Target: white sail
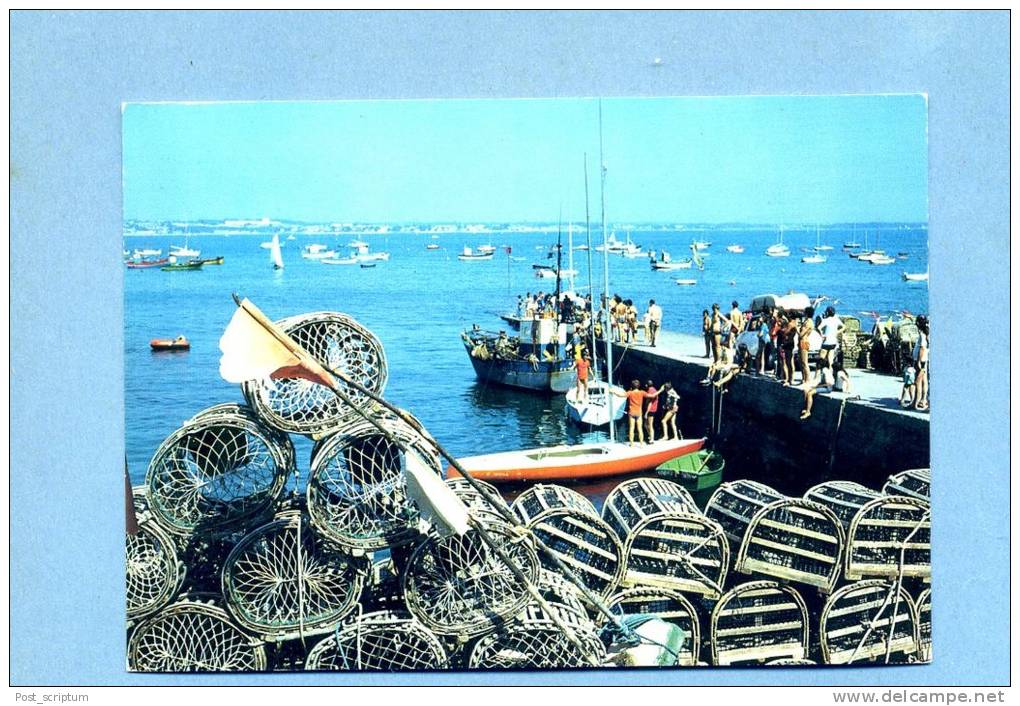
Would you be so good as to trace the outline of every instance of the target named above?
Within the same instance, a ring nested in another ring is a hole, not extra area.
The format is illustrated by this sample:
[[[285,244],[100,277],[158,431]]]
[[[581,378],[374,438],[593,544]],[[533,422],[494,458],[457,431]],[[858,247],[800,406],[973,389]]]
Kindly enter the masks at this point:
[[[275,269],[284,269],[284,264],[282,258],[281,248],[278,234],[274,234],[272,241],[270,250],[271,252],[271,260]]]

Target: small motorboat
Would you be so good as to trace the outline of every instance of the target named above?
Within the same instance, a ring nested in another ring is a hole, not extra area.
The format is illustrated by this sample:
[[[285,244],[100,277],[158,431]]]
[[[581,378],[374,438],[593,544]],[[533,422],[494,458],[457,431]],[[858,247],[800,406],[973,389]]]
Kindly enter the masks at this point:
[[[170,263],[160,267],[161,271],[173,272],[182,271],[200,271],[204,264],[200,261],[193,261],[181,263],[175,262],[170,258]]]
[[[607,386],[605,382],[596,380],[589,383],[586,400],[578,400],[576,387],[566,392],[566,410],[568,419],[575,422],[595,427],[604,426],[623,417],[626,406],[626,400],[621,396],[606,393]],[[621,395],[625,393],[624,389],[614,385],[612,389]]]
[[[680,286],[693,286],[697,284],[697,279],[674,279],[675,283]]]
[[[160,259],[136,260],[132,260],[125,263],[126,268],[131,269],[145,269],[165,266],[170,263],[169,258],[158,258]]]
[[[367,269],[374,268],[378,265],[374,262],[364,262],[360,263],[360,269]]]
[[[655,261],[651,263],[651,267],[653,270],[664,271],[669,271],[681,269],[691,269],[693,264],[692,259],[686,259],[681,261],[669,262]]]
[[[904,281],[913,282],[921,282],[919,281],[927,282],[929,277],[928,272],[920,273],[911,273],[903,272],[902,276]]]
[[[624,443],[604,442],[536,448],[481,455],[458,459],[459,464],[476,479],[492,482],[539,481],[608,477],[638,472],[654,468],[672,459],[700,450],[705,444],[705,438],[686,440],[662,440],[649,444],[630,446]],[[452,466],[448,471],[448,477],[460,476]]]
[[[744,252],[744,246],[737,244],[726,246],[726,250],[731,253],[740,254]]]
[[[827,257],[819,254],[815,254],[813,255],[809,255],[801,258],[801,262],[807,264],[821,264],[827,262]]]
[[[887,256],[883,254],[873,255],[868,261],[873,265],[890,265],[896,263],[896,258]]]
[[[484,254],[487,253],[494,253],[497,247],[489,243],[484,245],[477,246],[477,252]]]
[[[659,476],[679,483],[692,493],[708,490],[716,487],[721,483],[726,461],[721,454],[707,449],[702,450],[672,459],[658,466],[656,470]]]
[[[426,245],[426,250],[438,250],[440,249],[440,245],[436,243],[430,243]]]
[[[306,246],[301,256],[306,259],[319,260],[336,258],[336,250],[330,249],[325,245],[321,244],[311,244]]]
[[[202,259],[198,261],[203,265],[222,265],[224,261],[224,257],[222,256],[212,258]]]
[[[473,253],[470,247],[464,247],[462,253],[458,255],[458,260],[465,261],[477,261],[492,260],[495,253]]]
[[[154,339],[150,341],[150,346],[153,351],[185,351],[190,349],[190,342],[183,336],[179,336],[174,339]]]

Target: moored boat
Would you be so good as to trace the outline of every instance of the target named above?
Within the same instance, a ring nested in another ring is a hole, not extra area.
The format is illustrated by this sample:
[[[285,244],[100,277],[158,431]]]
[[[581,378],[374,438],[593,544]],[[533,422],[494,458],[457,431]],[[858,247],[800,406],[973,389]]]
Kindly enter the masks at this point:
[[[738,244],[726,246],[726,250],[731,253],[739,254],[744,252],[744,247]]]
[[[622,397],[612,393],[607,394],[607,384],[599,379],[589,383],[587,391],[586,399],[579,400],[576,386],[566,392],[566,411],[568,419],[575,422],[595,427],[604,426],[623,417],[627,401]],[[625,393],[624,389],[614,385],[611,390],[621,395]]]
[[[691,493],[713,489],[721,483],[726,461],[721,454],[707,449],[702,449],[670,460],[658,466],[656,470],[659,476],[679,483]]]
[[[161,271],[167,271],[171,272],[178,271],[196,271],[201,270],[203,263],[200,261],[192,261],[183,263],[173,262],[173,258],[170,258],[171,261],[167,264],[161,267]]]
[[[218,257],[202,259],[198,260],[202,265],[222,265],[224,261],[224,256],[216,256]]]
[[[131,269],[143,269],[161,267],[170,263],[169,258],[161,258],[155,259],[132,260],[125,263],[126,268]]]
[[[905,281],[921,281],[928,282],[928,272],[920,273],[911,273],[903,272],[902,276]]]
[[[494,253],[474,253],[471,248],[466,245],[458,256],[458,260],[465,261],[474,261],[493,260]]]
[[[336,258],[336,250],[328,249],[326,245],[320,244],[311,244],[306,246],[301,256],[306,259],[319,260]]]
[[[674,279],[675,283],[680,286],[693,286],[697,284],[697,279]]]
[[[673,262],[666,262],[656,261],[651,263],[652,270],[669,271],[681,269],[691,269],[693,265],[693,261],[689,259]]]
[[[354,265],[359,264],[359,260],[355,255],[347,258],[337,258],[333,257],[325,258],[320,258],[320,263],[328,265]]]
[[[183,336],[179,336],[174,339],[154,339],[150,341],[150,346],[153,351],[178,351],[190,349],[190,342]]]
[[[672,459],[701,449],[705,442],[704,438],[684,440],[662,440],[640,446],[630,446],[622,443],[606,442],[534,448],[475,456],[458,459],[459,464],[476,479],[492,482],[538,481],[608,477],[643,471],[660,465]],[[448,472],[451,477],[459,474],[451,467]]]

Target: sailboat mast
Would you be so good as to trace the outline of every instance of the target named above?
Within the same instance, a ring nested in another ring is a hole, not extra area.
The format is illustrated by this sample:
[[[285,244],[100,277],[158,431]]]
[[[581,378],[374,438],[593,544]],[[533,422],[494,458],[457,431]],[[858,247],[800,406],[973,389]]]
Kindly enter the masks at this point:
[[[610,312],[608,310],[609,275],[608,264],[608,246],[606,230],[605,184],[607,171],[604,158],[603,132],[602,121],[602,104],[600,98],[598,105],[600,153],[600,190],[601,226],[603,243],[604,299],[603,309],[606,318],[603,332],[606,342],[607,374],[607,400],[611,400],[613,376],[613,359]],[[615,441],[615,422],[611,419],[609,426],[609,434],[611,443]]]
[[[585,214],[586,220],[586,235],[588,270],[588,288],[592,309],[589,316],[590,338],[592,345],[591,355],[592,359],[592,371],[596,380],[598,379],[597,353],[597,340],[595,336],[595,301],[592,277],[592,256],[589,201],[588,174],[587,169],[587,156],[585,152],[584,157]]]
[[[568,269],[569,291],[575,292],[574,268],[573,253],[573,241],[572,237],[573,231],[573,223],[571,222],[568,226]]]

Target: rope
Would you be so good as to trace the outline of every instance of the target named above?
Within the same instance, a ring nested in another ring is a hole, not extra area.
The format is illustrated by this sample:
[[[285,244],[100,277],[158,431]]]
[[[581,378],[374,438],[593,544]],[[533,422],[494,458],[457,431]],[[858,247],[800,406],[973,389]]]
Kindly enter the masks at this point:
[[[893,607],[893,614],[891,619],[890,638],[887,644],[886,654],[884,662],[888,665],[891,654],[892,640],[895,634],[896,620],[900,595],[904,576],[905,556],[907,545],[913,537],[919,530],[923,522],[930,517],[930,510],[924,513],[919,521],[901,543],[897,579],[894,585],[895,594],[896,598]]]
[[[303,648],[305,645],[304,622],[304,603],[303,580],[303,567],[302,552],[301,529],[302,522],[300,517],[298,517],[297,524],[297,547],[296,558],[297,566],[296,575],[298,587],[299,629],[299,635]]]
[[[832,476],[840,429],[847,401],[845,396],[841,401],[836,423],[832,438],[828,468],[828,478]]]

